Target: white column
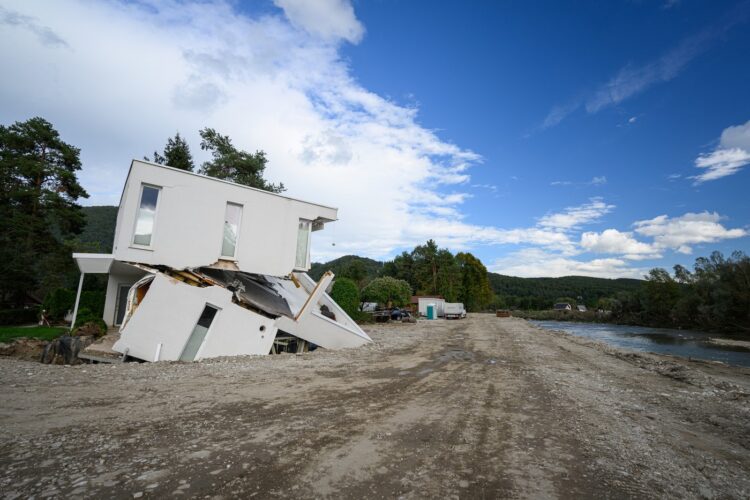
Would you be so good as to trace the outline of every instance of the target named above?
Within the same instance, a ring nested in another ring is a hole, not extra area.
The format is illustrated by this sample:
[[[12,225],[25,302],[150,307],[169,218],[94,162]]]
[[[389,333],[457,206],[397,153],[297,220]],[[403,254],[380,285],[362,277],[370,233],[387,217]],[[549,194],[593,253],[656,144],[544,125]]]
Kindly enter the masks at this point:
[[[79,304],[85,273],[81,272],[76,297],[73,314],[70,330],[72,331],[74,327],[76,320]]]

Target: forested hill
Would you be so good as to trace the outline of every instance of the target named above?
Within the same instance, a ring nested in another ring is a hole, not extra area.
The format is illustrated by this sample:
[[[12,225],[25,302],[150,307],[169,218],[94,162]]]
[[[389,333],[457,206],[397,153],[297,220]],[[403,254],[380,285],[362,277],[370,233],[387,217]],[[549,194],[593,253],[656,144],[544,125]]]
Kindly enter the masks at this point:
[[[87,252],[104,253],[110,253],[112,250],[118,207],[114,206],[90,206],[81,208],[86,218],[86,224],[81,234],[76,236],[76,240],[80,243],[79,247]]]
[[[580,276],[570,276],[555,278],[524,278],[502,275],[490,272],[488,274],[491,286],[495,294],[501,297],[525,297],[537,299],[545,303],[556,300],[559,298],[568,297],[591,306],[595,305],[599,298],[613,296],[620,292],[636,292],[641,288],[643,281],[635,279],[609,279]]]
[[[312,263],[310,271],[308,273],[311,278],[318,281],[325,271],[331,270],[336,275],[346,275],[353,278],[357,281],[362,280],[368,282],[379,276],[383,267],[383,262],[377,261],[369,258],[361,257],[354,255],[346,255],[325,263]]]

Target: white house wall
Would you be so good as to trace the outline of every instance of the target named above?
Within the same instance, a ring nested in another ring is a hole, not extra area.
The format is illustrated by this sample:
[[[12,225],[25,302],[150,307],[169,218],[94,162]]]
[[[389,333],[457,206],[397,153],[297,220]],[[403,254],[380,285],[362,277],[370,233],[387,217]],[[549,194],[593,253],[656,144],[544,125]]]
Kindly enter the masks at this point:
[[[115,351],[144,360],[153,361],[159,344],[161,344],[159,360],[178,360],[206,304],[213,306],[219,309],[209,329],[204,343],[195,359],[214,357],[269,353],[276,334],[276,327],[273,319],[262,316],[232,303],[232,294],[229,290],[216,286],[202,288],[191,286],[159,273],[157,273],[142,301],[122,330],[120,339],[114,346]]]
[[[227,202],[243,205],[236,257],[236,264],[240,270],[253,273],[280,276],[287,275],[295,266],[298,219],[314,220],[320,218],[334,221],[338,215],[336,209],[297,200],[161,166],[134,160],[123,193],[118,213],[113,253],[116,260],[167,266],[178,269],[211,265],[220,259],[225,211]],[[161,187],[150,249],[139,248],[131,244],[143,184]]]

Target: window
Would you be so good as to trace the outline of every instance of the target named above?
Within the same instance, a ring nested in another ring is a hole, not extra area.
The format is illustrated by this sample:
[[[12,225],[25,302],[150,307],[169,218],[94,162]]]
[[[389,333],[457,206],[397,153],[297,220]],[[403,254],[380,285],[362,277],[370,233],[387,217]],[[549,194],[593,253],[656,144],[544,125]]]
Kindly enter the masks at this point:
[[[295,267],[297,269],[306,269],[310,266],[308,264],[309,258],[309,247],[311,228],[311,222],[306,220],[300,220],[298,227],[298,234]]]
[[[223,234],[221,257],[233,259],[235,258],[242,211],[242,206],[234,203],[227,203],[226,207]]]
[[[180,357],[180,361],[194,361],[205,339],[209,329],[218,311],[215,307],[206,304],[203,311],[186,344]]]
[[[156,212],[160,188],[143,184],[141,192],[141,197],[137,215],[133,240],[133,244],[147,247],[151,246],[153,232],[154,228]]]

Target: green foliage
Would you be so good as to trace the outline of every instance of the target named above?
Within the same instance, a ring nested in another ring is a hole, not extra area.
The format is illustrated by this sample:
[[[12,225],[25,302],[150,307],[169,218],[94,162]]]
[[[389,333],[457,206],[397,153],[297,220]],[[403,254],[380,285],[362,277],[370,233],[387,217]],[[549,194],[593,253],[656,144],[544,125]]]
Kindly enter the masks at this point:
[[[155,151],[153,157],[153,162],[156,163],[192,172],[194,169],[194,164],[191,152],[187,143],[177,132],[174,138],[168,138],[162,155]],[[151,161],[148,157],[144,157],[147,161]]]
[[[361,293],[362,299],[369,302],[376,302],[386,307],[393,306],[401,307],[409,303],[412,291],[411,287],[408,282],[390,277],[383,277],[375,279],[364,288]]]
[[[455,258],[460,268],[462,279],[461,292],[459,296],[459,301],[463,303],[466,310],[470,312],[485,310],[490,303],[493,297],[493,293],[489,282],[487,270],[480,260],[470,253],[458,253]]]
[[[203,163],[200,169],[200,173],[206,175],[261,189],[275,193],[282,193],[285,189],[283,184],[272,184],[267,182],[263,176],[268,161],[264,151],[257,151],[253,154],[237,149],[232,143],[229,137],[220,134],[211,128],[204,128],[199,132],[202,138],[201,145],[202,150],[209,151],[212,155],[212,160]]]
[[[49,293],[45,299],[42,308],[46,310],[50,319],[55,320],[62,320],[67,312],[74,309],[76,291],[69,289],[59,288]],[[82,292],[79,305],[79,317],[81,310],[88,310],[96,317],[101,318],[103,314],[106,292],[102,290],[90,290]]]
[[[353,280],[344,277],[342,278],[337,278],[331,290],[331,297],[351,318],[355,315],[359,308],[360,300],[360,295],[358,286]]]
[[[347,277],[359,283],[362,268],[364,271],[364,277],[361,282],[366,283],[378,277],[383,267],[382,263],[374,260],[353,255],[346,255],[326,263],[312,263],[310,271],[308,273],[311,278],[318,281],[327,270],[331,270],[337,277]]]
[[[67,240],[80,232],[84,224],[84,217],[76,201],[89,196],[78,182],[77,173],[81,166],[79,149],[64,142],[50,123],[39,117],[7,126],[0,126],[0,303],[21,304],[28,293],[42,293],[61,285],[67,272],[74,269],[70,246]]]
[[[599,299],[612,297],[619,292],[626,292],[631,293],[641,289],[643,281],[633,279],[609,279],[578,276],[571,276],[556,278],[525,278],[506,276],[488,272],[491,287],[495,294],[510,308],[526,310],[535,310],[550,309],[559,297],[582,297],[575,302],[584,304],[590,308],[595,308]]]
[[[67,328],[61,327],[54,327],[39,326],[35,327],[0,327],[0,342],[8,342],[14,339],[23,337],[40,339],[45,340],[52,340],[62,335],[67,332]]]
[[[75,333],[80,334],[85,330],[87,334],[92,333],[97,337],[104,335],[108,329],[106,323],[102,320],[101,315],[97,315],[96,313],[85,307],[81,308],[79,307],[78,313],[76,319],[73,329]]]
[[[113,243],[118,207],[114,206],[92,206],[81,208],[85,218],[85,225],[81,233],[75,237],[73,244],[75,251],[95,253],[110,253],[113,247]]]
[[[679,300],[680,292],[679,285],[670,275],[667,271],[661,268],[654,268],[649,273],[644,284],[645,308],[645,313],[649,323],[656,324],[670,325],[672,322],[671,312]]]
[[[0,310],[0,325],[18,325],[33,324],[38,322],[40,312],[38,308],[19,308],[15,309]]]
[[[58,288],[49,293],[45,299],[42,308],[47,311],[49,318],[53,320],[59,320],[63,318],[67,312],[73,308],[75,300],[75,292],[72,290],[62,288]]]

